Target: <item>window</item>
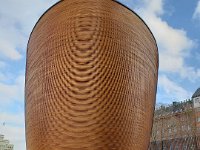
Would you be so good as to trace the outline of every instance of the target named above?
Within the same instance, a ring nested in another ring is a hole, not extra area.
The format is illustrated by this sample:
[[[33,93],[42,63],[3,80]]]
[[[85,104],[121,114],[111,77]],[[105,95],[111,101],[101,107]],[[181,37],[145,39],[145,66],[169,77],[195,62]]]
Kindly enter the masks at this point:
[[[195,109],[197,110],[195,111],[200,112],[200,107]]]
[[[184,121],[186,119],[183,117],[181,117],[181,121]]]
[[[181,129],[184,130],[184,125],[183,126],[182,124]]]
[[[198,117],[197,120],[197,122],[200,122],[200,117]]]
[[[156,134],[159,134],[159,132],[158,130]]]
[[[169,134],[173,133],[172,132],[171,128],[170,130],[169,128]]]
[[[198,127],[197,126],[197,131],[200,132],[200,128]]]
[[[195,103],[198,103],[199,102],[199,98],[196,98],[195,101]]]
[[[177,130],[178,129],[174,128],[174,132],[177,132]]]

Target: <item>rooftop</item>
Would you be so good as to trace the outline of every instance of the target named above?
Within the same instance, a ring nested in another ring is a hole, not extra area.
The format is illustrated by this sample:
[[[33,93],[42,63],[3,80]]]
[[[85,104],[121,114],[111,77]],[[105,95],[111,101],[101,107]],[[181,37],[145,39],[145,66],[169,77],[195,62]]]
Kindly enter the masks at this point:
[[[179,113],[191,110],[193,106],[193,101],[191,100],[184,100],[186,101],[176,102],[171,103],[173,104],[167,105],[161,105],[161,106],[156,108],[155,111],[154,115],[156,116],[154,117],[161,116],[166,116],[172,114]]]
[[[200,89],[199,87],[193,95],[192,98],[195,98],[200,96]]]

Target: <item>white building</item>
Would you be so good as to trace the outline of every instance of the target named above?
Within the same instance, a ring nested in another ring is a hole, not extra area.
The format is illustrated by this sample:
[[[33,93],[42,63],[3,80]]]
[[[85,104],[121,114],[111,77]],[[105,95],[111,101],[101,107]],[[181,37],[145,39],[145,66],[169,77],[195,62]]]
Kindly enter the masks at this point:
[[[200,88],[198,89],[197,89],[195,93],[194,93],[192,97],[193,101],[194,108],[195,112],[196,122],[196,136],[199,140],[200,134]],[[198,149],[200,149],[200,142],[198,139],[197,144]]]
[[[4,135],[0,135],[0,150],[13,150],[14,146],[14,145],[9,143],[9,140],[6,140],[4,139]]]
[[[200,108],[200,88],[198,89],[197,89],[195,93],[194,93],[192,97],[194,105],[194,108]]]

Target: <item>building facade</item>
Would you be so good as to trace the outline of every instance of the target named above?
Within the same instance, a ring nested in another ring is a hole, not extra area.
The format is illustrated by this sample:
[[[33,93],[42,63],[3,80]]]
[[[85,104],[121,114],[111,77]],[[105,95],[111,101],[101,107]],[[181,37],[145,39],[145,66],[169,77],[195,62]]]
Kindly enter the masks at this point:
[[[140,17],[125,6],[114,0],[62,0],[46,12],[40,19],[33,30],[28,44],[27,57],[26,80],[26,90],[25,94],[26,104],[26,126],[27,150],[55,150],[75,150],[147,150],[149,143],[151,133],[152,121],[154,111],[158,72],[158,51],[155,39],[148,27]]]
[[[9,140],[4,139],[4,135],[0,135],[0,150],[13,150],[14,149],[14,145],[12,144],[10,144]]]
[[[195,93],[194,93],[192,97],[194,105],[194,109],[196,121],[196,133],[198,138],[197,143],[199,150],[200,148],[200,138],[199,140],[200,134],[200,88],[198,89],[197,89]]]
[[[191,100],[187,100],[183,102],[173,102],[173,104],[166,106],[161,106],[155,110],[154,117],[154,121],[152,131],[151,141],[150,148],[152,150],[195,150],[200,149],[199,145],[200,117],[200,98],[199,100],[200,93],[200,89],[198,89],[193,95]]]

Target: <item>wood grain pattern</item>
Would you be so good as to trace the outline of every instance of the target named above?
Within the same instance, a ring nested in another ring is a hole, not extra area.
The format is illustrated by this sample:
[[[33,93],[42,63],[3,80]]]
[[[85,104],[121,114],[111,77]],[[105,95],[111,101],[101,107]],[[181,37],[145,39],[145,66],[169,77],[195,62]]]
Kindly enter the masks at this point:
[[[157,82],[158,66],[158,53],[155,40],[149,29],[139,17],[122,5],[112,0],[65,0],[58,3],[44,14],[35,27],[30,37],[27,54],[26,83],[26,127],[27,149],[30,150],[146,150],[149,144],[155,100]]]

